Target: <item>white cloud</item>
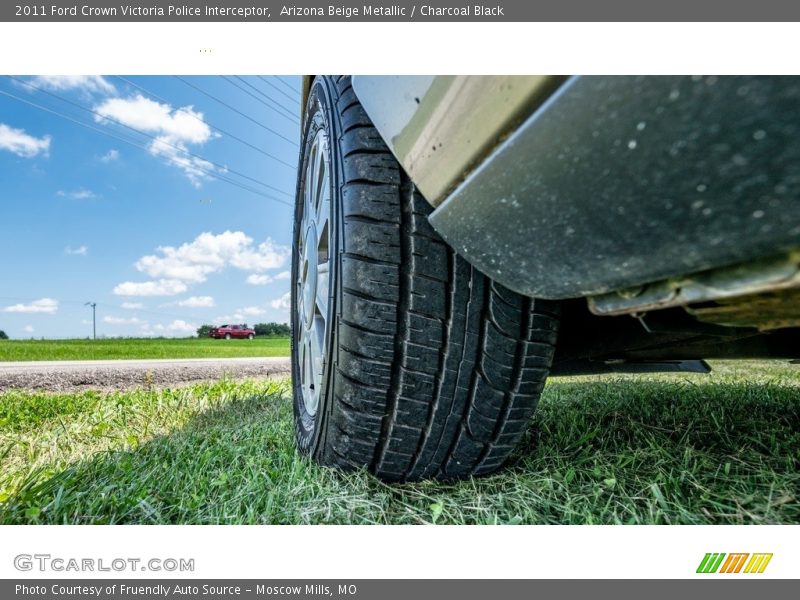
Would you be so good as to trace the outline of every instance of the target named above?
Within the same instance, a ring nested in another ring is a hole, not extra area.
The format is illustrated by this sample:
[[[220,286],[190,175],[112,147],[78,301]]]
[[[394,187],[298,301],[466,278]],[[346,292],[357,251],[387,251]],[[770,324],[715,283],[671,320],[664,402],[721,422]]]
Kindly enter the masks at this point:
[[[21,157],[30,158],[37,156],[39,154],[48,155],[52,138],[48,135],[40,138],[27,134],[23,129],[16,129],[2,123],[0,123],[0,150],[7,150]]]
[[[121,304],[121,308],[129,310],[133,310],[145,308],[143,303],[135,302],[124,302],[122,303]]]
[[[65,247],[65,253],[69,255],[73,255],[86,256],[88,252],[88,246],[82,245],[74,249],[69,246]]]
[[[251,274],[246,279],[246,283],[253,285],[265,285],[277,281],[290,279],[291,275],[289,271],[283,271],[274,276],[263,274]]]
[[[250,274],[246,279],[246,283],[253,285],[265,285],[273,282],[273,277],[265,274]]]
[[[289,291],[279,298],[270,301],[270,306],[275,309],[280,309],[289,310],[291,301],[291,296]]]
[[[118,160],[120,155],[118,150],[114,149],[109,149],[101,158],[100,156],[100,161],[105,163],[109,163]]]
[[[99,93],[112,94],[116,92],[115,87],[107,80],[104,77],[96,75],[59,75],[55,76],[38,76],[34,77],[30,80],[33,85],[53,91],[63,91],[78,90],[91,93]]]
[[[266,310],[256,306],[251,306],[240,309],[241,314],[252,316],[256,316],[265,314]]]
[[[50,298],[43,298],[33,301],[28,304],[16,304],[2,308],[3,312],[16,313],[36,313],[55,314],[58,309],[58,301]]]
[[[279,268],[284,265],[290,254],[289,248],[276,245],[270,238],[261,243],[255,248],[250,246],[251,239],[244,236],[247,242],[245,247],[231,258],[231,265],[242,270],[261,271]]]
[[[119,325],[140,324],[144,322],[136,317],[129,318],[115,317],[111,316],[107,316],[103,318],[103,322],[110,324]]]
[[[184,293],[187,289],[186,284],[180,281],[172,279],[161,279],[156,281],[135,282],[127,281],[116,286],[113,290],[114,295],[127,296],[170,296]]]
[[[252,238],[240,231],[226,231],[217,235],[205,231],[194,240],[178,247],[164,246],[157,248],[158,254],[143,256],[136,264],[137,269],[152,277],[179,280],[191,283],[204,282],[209,274],[220,271],[229,266],[243,270],[260,272],[265,270],[279,268],[287,261],[290,252],[288,248],[277,245],[269,238],[256,247]]]
[[[170,324],[165,327],[161,325],[162,329],[173,332],[180,333],[195,333],[198,327],[185,321],[180,319],[176,319]],[[158,326],[155,328],[158,329]]]
[[[80,188],[80,189],[72,191],[68,191],[60,190],[57,193],[58,196],[78,200],[82,200],[96,198],[96,194],[92,191],[84,188]]]
[[[201,233],[193,241],[177,246],[158,246],[156,254],[143,256],[135,264],[136,269],[151,277],[151,281],[138,282],[126,281],[116,286],[113,291],[115,295],[130,296],[173,296],[187,291],[189,284],[202,283],[211,274],[231,267],[247,271],[254,271],[257,276],[264,270],[281,268],[290,256],[290,249],[276,244],[269,238],[256,246],[253,239],[242,232],[229,230],[216,235],[208,232]],[[175,303],[181,306],[192,307],[210,307],[215,305],[212,297],[194,297]],[[288,271],[275,276],[279,279],[288,278]]]
[[[209,308],[215,306],[215,301],[213,297],[209,296],[194,296],[177,302],[177,306],[192,308]]]
[[[201,182],[208,177],[208,173],[216,170],[213,164],[203,159],[191,155],[190,144],[200,145],[214,137],[210,128],[203,120],[203,114],[194,110],[191,105],[176,109],[168,104],[162,104],[138,94],[129,98],[110,98],[94,108],[98,115],[94,118],[99,122],[113,121],[144,132],[155,137],[148,147],[151,154],[165,159],[167,163],[182,169],[194,186],[199,187]]]
[[[24,327],[24,331],[28,333],[32,333],[36,330],[31,325],[27,325]]]

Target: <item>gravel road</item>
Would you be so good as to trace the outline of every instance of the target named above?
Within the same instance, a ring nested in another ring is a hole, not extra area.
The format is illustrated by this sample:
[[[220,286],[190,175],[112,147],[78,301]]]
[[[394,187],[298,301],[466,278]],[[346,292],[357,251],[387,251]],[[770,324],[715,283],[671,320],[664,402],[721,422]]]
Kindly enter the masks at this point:
[[[19,389],[54,392],[74,392],[92,389],[104,391],[123,390],[146,387],[173,387],[201,381],[216,380],[223,376],[233,378],[261,378],[290,376],[290,363],[288,358],[263,358],[256,358],[139,360],[65,361],[0,362],[0,393],[13,389]]]

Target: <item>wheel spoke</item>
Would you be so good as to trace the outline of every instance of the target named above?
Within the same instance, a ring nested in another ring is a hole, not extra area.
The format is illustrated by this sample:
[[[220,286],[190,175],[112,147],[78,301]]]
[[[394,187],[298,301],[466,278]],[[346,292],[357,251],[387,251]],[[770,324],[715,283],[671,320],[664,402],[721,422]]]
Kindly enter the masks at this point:
[[[325,321],[321,318],[315,319],[315,324],[311,338],[313,365],[312,363],[313,373],[313,381],[318,394],[321,390],[321,385],[323,368],[323,364],[325,335]]]
[[[307,400],[307,409],[312,415],[316,408],[314,378],[313,369],[314,365],[313,346],[310,337],[307,336],[305,342],[304,380],[303,385]]]
[[[320,191],[320,198],[316,208],[316,225],[318,238],[317,243],[318,250],[321,263],[326,261],[328,257],[329,239],[329,226],[328,228],[330,213],[330,179],[327,170],[323,173]]]
[[[329,271],[328,273],[329,262],[324,263],[319,265],[317,275],[317,283],[316,304],[318,313],[323,316],[327,315],[329,295]]]
[[[308,170],[304,179],[303,188],[303,202],[301,222],[299,243],[303,243],[303,232],[307,229],[309,215],[308,208],[310,204],[309,198],[310,192],[308,185]]]
[[[306,167],[306,173],[304,185],[304,203],[302,225],[303,223],[302,231],[304,235],[313,216],[315,208],[316,178],[316,163],[319,152],[319,146],[315,143],[312,147]]]
[[[307,339],[304,330],[300,333],[300,339],[298,345],[298,362],[300,374],[300,385],[305,398],[307,391],[308,372],[307,374]]]
[[[317,210],[317,226],[319,227],[318,232],[321,236],[324,231],[325,226],[327,225],[330,213],[330,201],[326,194],[326,197],[322,199]]]
[[[314,205],[313,204],[314,213],[316,216],[321,195],[320,193],[326,168],[324,157],[326,150],[324,139],[321,139],[314,158],[313,171],[313,185],[312,189]]]
[[[317,144],[315,147],[313,156],[309,159],[308,170],[309,202],[308,206],[310,219],[314,218],[316,211],[316,206],[318,198],[319,175],[319,171],[321,159],[321,147]]]
[[[302,211],[300,235],[300,241],[302,241],[305,229],[306,229],[308,223],[309,213],[308,208],[311,204],[310,199],[311,192],[309,184],[310,184],[309,178],[310,172],[308,167],[306,167],[305,175],[303,180]]]

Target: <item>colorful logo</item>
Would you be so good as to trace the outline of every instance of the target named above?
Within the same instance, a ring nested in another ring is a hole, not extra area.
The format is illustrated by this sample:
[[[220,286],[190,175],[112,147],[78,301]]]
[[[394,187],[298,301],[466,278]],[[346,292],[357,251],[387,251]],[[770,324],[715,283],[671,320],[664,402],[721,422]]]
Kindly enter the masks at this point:
[[[773,553],[755,553],[751,554],[747,553],[706,553],[696,570],[697,573],[724,573],[728,574],[737,573],[763,573],[773,556]]]

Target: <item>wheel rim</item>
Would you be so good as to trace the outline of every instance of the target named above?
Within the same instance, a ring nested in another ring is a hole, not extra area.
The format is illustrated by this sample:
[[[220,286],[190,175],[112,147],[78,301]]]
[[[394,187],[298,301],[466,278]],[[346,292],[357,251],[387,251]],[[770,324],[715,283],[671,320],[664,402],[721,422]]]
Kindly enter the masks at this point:
[[[302,217],[297,242],[299,261],[296,284],[297,354],[303,403],[307,412],[312,416],[316,414],[319,404],[327,338],[327,327],[329,291],[329,227],[330,205],[329,153],[326,134],[320,130],[316,134],[309,153],[303,181],[302,200]]]

